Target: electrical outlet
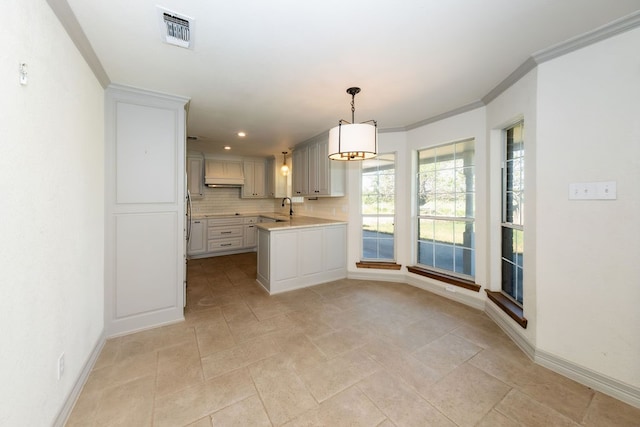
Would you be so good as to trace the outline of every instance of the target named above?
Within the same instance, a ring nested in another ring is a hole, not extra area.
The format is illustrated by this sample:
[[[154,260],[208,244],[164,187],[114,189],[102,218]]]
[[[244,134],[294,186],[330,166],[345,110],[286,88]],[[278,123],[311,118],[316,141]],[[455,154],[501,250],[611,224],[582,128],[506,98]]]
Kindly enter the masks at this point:
[[[59,381],[62,377],[64,373],[65,367],[65,357],[64,353],[65,352],[61,353],[58,359],[57,370],[57,378]]]

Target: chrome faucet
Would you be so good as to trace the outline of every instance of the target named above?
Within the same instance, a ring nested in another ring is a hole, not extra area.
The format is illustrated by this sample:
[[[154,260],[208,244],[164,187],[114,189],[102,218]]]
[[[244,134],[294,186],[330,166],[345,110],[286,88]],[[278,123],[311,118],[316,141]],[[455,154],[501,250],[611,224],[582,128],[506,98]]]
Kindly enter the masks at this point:
[[[290,209],[289,214],[291,216],[293,215],[292,202],[292,201],[290,197],[284,197],[282,200],[282,207],[286,206],[285,205],[286,200],[289,200]]]

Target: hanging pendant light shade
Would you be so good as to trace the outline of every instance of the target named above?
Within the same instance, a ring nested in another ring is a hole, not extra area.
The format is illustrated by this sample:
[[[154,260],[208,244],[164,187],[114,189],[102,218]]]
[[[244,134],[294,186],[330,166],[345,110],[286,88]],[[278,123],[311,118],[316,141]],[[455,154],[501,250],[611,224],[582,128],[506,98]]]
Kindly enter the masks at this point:
[[[284,151],[286,152],[282,152],[283,156],[283,163],[281,167],[281,172],[283,176],[287,176],[288,175],[290,170],[287,164],[286,160],[286,156],[288,152]]]
[[[329,158],[333,160],[340,160],[345,161],[370,159],[377,155],[377,121],[371,120],[358,124],[354,123],[355,107],[355,95],[360,92],[360,88],[352,87],[345,91],[352,96],[351,108],[352,114],[352,123],[341,119],[338,125],[330,130],[329,135]]]

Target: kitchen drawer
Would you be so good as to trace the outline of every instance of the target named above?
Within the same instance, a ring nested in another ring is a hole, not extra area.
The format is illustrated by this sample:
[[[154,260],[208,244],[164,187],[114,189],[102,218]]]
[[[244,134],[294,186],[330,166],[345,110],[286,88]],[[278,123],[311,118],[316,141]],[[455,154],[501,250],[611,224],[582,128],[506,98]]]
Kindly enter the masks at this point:
[[[258,222],[258,218],[256,217],[245,217],[244,220],[244,224],[253,224]]]
[[[217,239],[234,237],[238,237],[242,238],[243,234],[243,225],[236,226],[209,227],[208,226],[207,235],[207,239]]]
[[[242,236],[237,238],[224,239],[208,240],[208,252],[225,251],[230,250],[241,249],[243,246],[243,240]]]
[[[208,227],[215,227],[222,226],[239,224],[243,224],[243,217],[237,216],[238,217],[233,216],[235,217],[226,217],[222,218],[208,219],[207,223]]]

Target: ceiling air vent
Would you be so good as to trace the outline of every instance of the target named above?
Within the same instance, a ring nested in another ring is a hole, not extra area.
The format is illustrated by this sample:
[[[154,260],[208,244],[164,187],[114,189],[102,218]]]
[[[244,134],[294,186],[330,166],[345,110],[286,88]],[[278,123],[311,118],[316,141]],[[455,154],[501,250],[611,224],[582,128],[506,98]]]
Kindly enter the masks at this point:
[[[161,33],[161,37],[164,42],[184,48],[193,48],[193,41],[194,19],[157,6],[158,14],[160,22]]]

